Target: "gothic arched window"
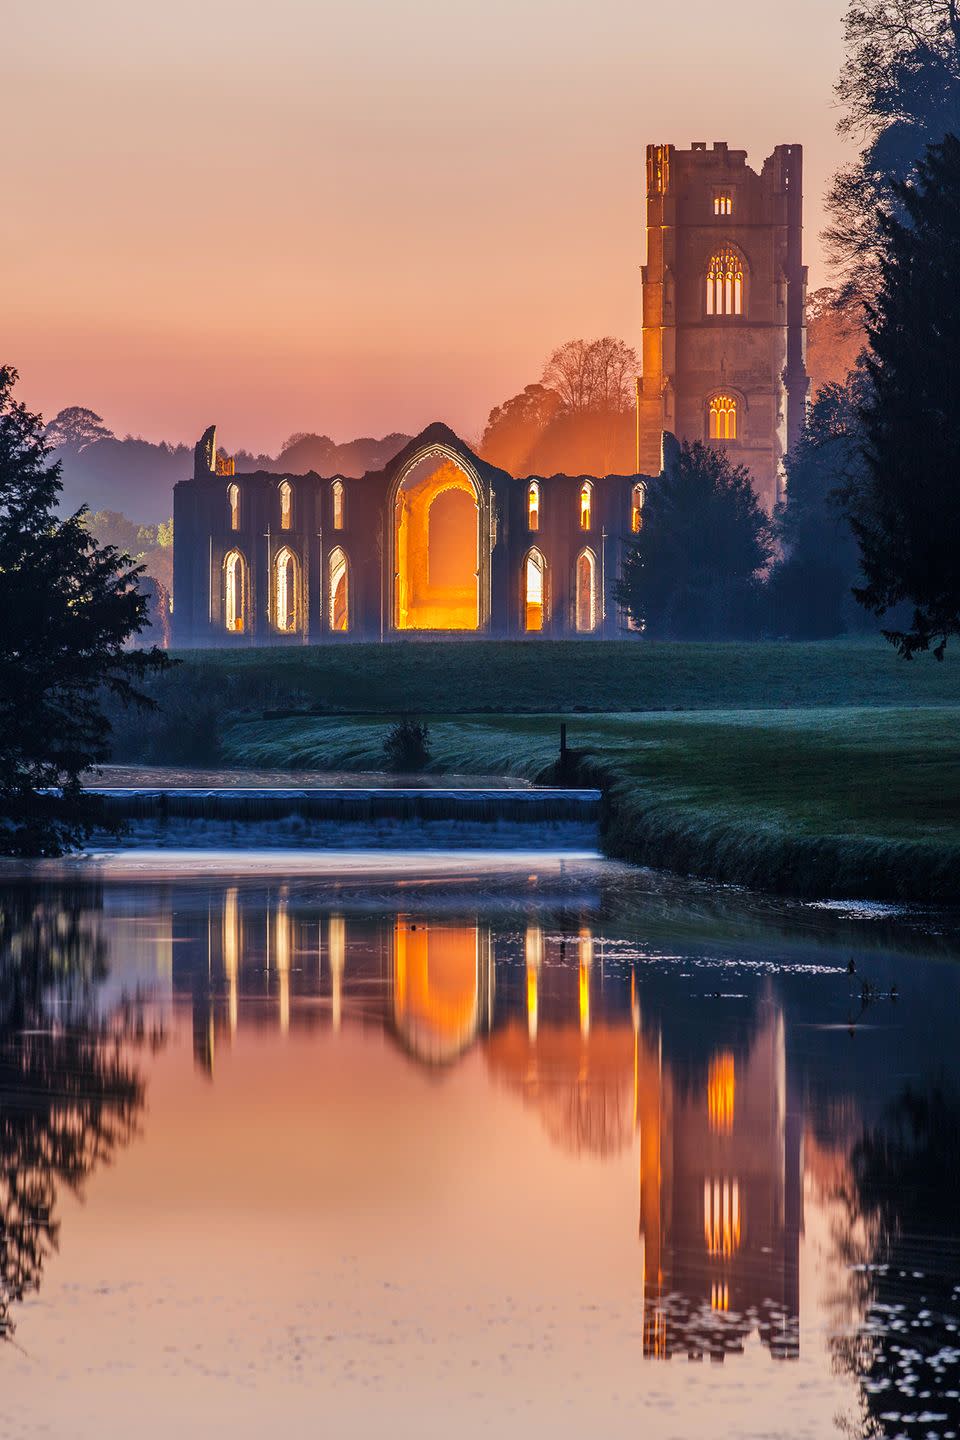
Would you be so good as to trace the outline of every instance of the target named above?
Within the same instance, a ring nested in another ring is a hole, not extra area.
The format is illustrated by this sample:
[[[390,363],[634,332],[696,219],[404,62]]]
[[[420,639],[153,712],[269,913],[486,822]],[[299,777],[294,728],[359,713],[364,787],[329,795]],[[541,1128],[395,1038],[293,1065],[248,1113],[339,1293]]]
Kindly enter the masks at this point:
[[[735,396],[724,394],[716,394],[709,400],[708,437],[712,440],[736,440],[738,433],[738,402]]]
[[[334,530],[343,530],[345,523],[345,488],[342,480],[336,479],[331,483],[333,526]]]
[[[528,486],[527,501],[528,529],[532,532],[539,531],[540,493],[540,484],[536,481],[531,481]]]
[[[596,575],[596,558],[590,550],[583,550],[576,561],[575,592],[575,627],[578,632],[591,632],[596,628],[597,614]]]
[[[329,627],[332,631],[345,632],[349,629],[350,615],[349,576],[349,568],[346,555],[340,547],[336,547],[330,553],[328,561],[329,582],[328,587],[328,603]]]
[[[246,588],[245,563],[242,554],[237,550],[231,550],[226,556],[224,562],[224,626],[227,631],[233,633],[242,633],[245,628],[245,598]]]
[[[586,531],[591,529],[592,523],[592,507],[593,487],[589,481],[584,481],[580,487],[579,498],[579,524],[581,529]]]
[[[524,563],[523,580],[524,606],[524,629],[529,632],[543,630],[546,612],[546,562],[540,551],[534,548],[528,552]]]
[[[288,481],[282,480],[278,488],[280,500],[280,529],[289,531],[292,527],[292,514],[293,494],[292,487]]]
[[[240,494],[239,487],[236,483],[232,483],[227,488],[227,493],[230,521],[230,530],[237,531],[240,527]]]
[[[739,315],[743,313],[744,271],[743,259],[735,247],[728,245],[723,247],[710,258],[706,278],[706,315]]]
[[[274,619],[277,630],[288,634],[296,629],[299,596],[298,591],[298,570],[296,558],[291,550],[285,546],[278,553],[274,562]]]
[[[641,532],[643,524],[643,509],[646,497],[646,486],[641,482],[633,485],[631,497],[631,529],[634,534]]]

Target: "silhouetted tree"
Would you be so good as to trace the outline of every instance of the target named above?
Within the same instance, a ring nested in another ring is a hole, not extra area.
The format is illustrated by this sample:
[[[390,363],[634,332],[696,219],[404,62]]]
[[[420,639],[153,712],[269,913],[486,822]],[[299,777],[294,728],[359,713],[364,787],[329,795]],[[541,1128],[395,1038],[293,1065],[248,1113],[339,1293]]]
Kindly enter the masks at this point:
[[[802,436],[786,458],[787,485],[785,502],[778,508],[776,524],[783,555],[771,574],[769,590],[773,631],[796,638],[819,638],[838,634],[856,624],[858,614],[864,628],[870,623],[852,599],[852,589],[859,579],[859,551],[845,509],[843,495],[851,495],[862,471],[858,401],[863,399],[863,376],[855,372],[845,384],[830,384],[822,388],[808,412]]]
[[[63,1186],[78,1195],[91,1171],[106,1162],[135,1135],[144,1100],[144,1084],[129,1055],[141,1043],[162,1044],[162,1033],[148,1029],[140,1009],[125,1003],[109,1016],[98,1013],[96,988],[106,973],[103,939],[89,912],[99,901],[85,892],[44,892],[25,889],[6,897],[0,916],[0,1202],[0,1339],[12,1332],[11,1306],[40,1287],[44,1265],[59,1243],[58,1195]]]
[[[652,636],[677,639],[714,638],[750,634],[758,625],[757,604],[760,573],[772,557],[772,525],[756,498],[748,469],[732,465],[723,448],[685,442],[659,479],[650,484],[643,513],[644,521],[640,535],[624,543],[624,559],[616,596],[634,622]]]
[[[63,409],[45,427],[45,438],[50,448],[78,452],[87,446],[103,439],[115,439],[113,432],[103,423],[102,418],[93,411],[84,407],[74,406]]]
[[[17,371],[0,366],[0,752],[0,853],[57,854],[86,835],[95,817],[95,804],[82,790],[79,777],[86,768],[108,757],[109,726],[100,703],[104,689],[127,702],[139,700],[134,680],[169,663],[160,651],[127,651],[124,646],[145,627],[147,602],[136,584],[141,571],[112,546],[99,546],[86,528],[82,511],[64,520],[54,510],[60,488],[59,463],[51,463],[41,420],[12,398]]]
[[[621,340],[608,336],[590,341],[570,340],[553,352],[546,364],[540,383],[558,395],[565,411],[572,415],[587,413],[618,414],[630,409],[634,400],[634,383],[640,367],[638,353]]]
[[[561,407],[560,397],[553,391],[540,384],[530,384],[522,391],[491,410],[480,443],[480,452],[487,461],[514,474],[526,474],[532,471],[532,457],[539,441],[554,420]]]
[[[899,187],[897,193],[908,221],[885,217],[882,227],[887,249],[882,263],[880,292],[868,312],[867,392],[861,411],[865,476],[847,495],[851,524],[859,542],[865,585],[856,591],[858,600],[880,617],[903,601],[915,611],[909,629],[884,631],[905,657],[932,647],[940,659],[949,636],[960,633],[960,567],[956,543],[960,528],[960,420],[955,379],[960,363],[960,301],[956,287],[960,266],[960,140],[950,135],[942,144],[930,147],[919,167],[917,185]]]
[[[884,213],[903,218],[901,185],[915,179],[927,144],[941,141],[947,133],[960,133],[960,11],[955,0],[850,0],[844,24],[846,59],[835,91],[844,109],[838,128],[845,138],[859,140],[862,148],[856,160],[836,173],[828,199],[831,223],[824,236],[844,278],[840,300],[845,305],[872,298],[878,287],[886,240],[878,219]]]

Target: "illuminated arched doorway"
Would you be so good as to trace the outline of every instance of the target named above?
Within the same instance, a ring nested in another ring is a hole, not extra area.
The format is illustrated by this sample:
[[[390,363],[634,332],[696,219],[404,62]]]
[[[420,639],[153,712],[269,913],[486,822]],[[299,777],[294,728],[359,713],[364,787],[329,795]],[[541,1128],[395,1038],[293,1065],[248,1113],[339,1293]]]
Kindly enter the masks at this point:
[[[329,572],[329,583],[328,606],[329,628],[340,633],[349,630],[350,624],[349,567],[345,552],[338,546],[331,551],[328,562]]]
[[[297,627],[299,603],[299,577],[297,559],[290,549],[285,546],[278,552],[274,562],[274,623],[277,630],[284,633],[293,632]]]
[[[586,633],[595,630],[597,623],[597,608],[596,559],[591,550],[583,550],[576,561],[575,584],[575,626],[577,631]]]
[[[233,548],[225,557],[223,569],[224,577],[224,624],[227,631],[234,633],[242,633],[245,629],[246,605],[246,568],[242,553]]]
[[[402,476],[394,497],[394,623],[397,629],[454,630],[477,630],[482,624],[481,589],[481,512],[479,488],[474,476],[449,452],[432,451],[413,463]]]
[[[534,547],[528,553],[524,562],[523,577],[523,629],[528,632],[537,632],[543,630],[546,617],[546,562],[541,552]]]

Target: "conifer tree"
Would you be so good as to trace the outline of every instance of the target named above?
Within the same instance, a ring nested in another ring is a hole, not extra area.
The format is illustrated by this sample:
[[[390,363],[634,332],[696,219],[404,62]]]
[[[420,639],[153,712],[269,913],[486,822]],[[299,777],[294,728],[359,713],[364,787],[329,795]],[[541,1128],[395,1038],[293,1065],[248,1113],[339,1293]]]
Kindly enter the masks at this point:
[[[960,409],[956,382],[960,366],[960,140],[951,135],[928,149],[918,169],[918,184],[897,187],[906,220],[882,218],[885,246],[880,293],[868,312],[867,394],[861,410],[865,478],[846,493],[851,522],[859,543],[865,584],[854,593],[878,617],[904,601],[914,608],[909,629],[884,631],[905,657],[930,648],[941,659],[949,636],[960,633]]]
[[[147,623],[147,600],[136,584],[142,570],[115,548],[98,544],[83,522],[83,510],[63,520],[55,506],[61,489],[59,463],[51,463],[41,418],[13,399],[17,371],[0,366],[0,853],[57,854],[82,840],[95,820],[95,802],[81,789],[81,773],[108,757],[110,728],[101,704],[106,693],[127,701],[146,703],[135,685],[138,678],[169,663],[161,652],[126,649]]]

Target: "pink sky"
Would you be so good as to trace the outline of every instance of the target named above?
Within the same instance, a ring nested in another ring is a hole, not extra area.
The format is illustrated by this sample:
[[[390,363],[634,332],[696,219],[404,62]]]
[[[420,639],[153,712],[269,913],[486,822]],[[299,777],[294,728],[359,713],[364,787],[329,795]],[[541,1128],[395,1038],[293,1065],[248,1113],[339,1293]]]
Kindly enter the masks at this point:
[[[0,360],[20,368],[22,398],[49,416],[67,404],[89,405],[117,432],[191,442],[213,421],[226,448],[275,449],[293,429],[313,429],[340,438],[419,428],[438,417],[475,439],[491,406],[538,377],[548,351],[571,336],[611,333],[639,342],[644,146],[649,141],[728,140],[759,164],[777,141],[805,144],[807,252],[813,286],[826,280],[818,241],[825,184],[841,157],[831,88],[841,60],[842,0],[810,0],[802,7],[745,0],[725,12],[706,0],[671,6],[604,0],[356,0],[170,0],[150,6],[115,0],[7,0],[0,57],[0,115],[8,138],[0,226]]]

